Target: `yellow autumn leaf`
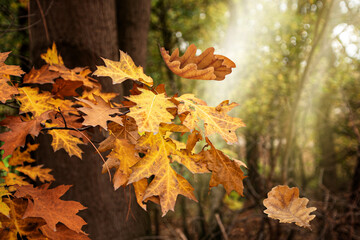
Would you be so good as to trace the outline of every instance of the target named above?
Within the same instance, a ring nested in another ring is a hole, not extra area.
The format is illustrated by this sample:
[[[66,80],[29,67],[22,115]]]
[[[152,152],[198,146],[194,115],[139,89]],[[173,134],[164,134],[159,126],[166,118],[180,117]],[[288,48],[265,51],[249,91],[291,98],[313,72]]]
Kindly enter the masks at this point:
[[[126,186],[129,177],[132,172],[131,167],[138,162],[140,158],[138,154],[135,150],[135,146],[131,144],[128,140],[124,139],[115,139],[114,143],[114,147],[108,157],[107,161],[103,165],[102,173],[107,172],[107,169],[116,168],[116,171],[113,178],[113,182],[115,190],[122,186]]]
[[[4,185],[3,185],[1,186],[0,187],[0,213],[8,217],[9,217],[10,208],[9,207],[4,201],[3,203],[2,197],[5,196],[11,195],[12,194],[7,191],[9,190],[6,190]],[[1,225],[0,227],[1,229]]]
[[[236,143],[238,140],[235,132],[237,128],[246,126],[241,120],[241,119],[229,116],[227,113],[239,104],[235,103],[231,103],[230,105],[228,100],[222,102],[216,107],[212,107],[208,106],[205,102],[199,99],[195,98],[193,94],[185,94],[175,99],[181,102],[178,107],[178,113],[180,114],[188,112],[188,113],[182,123],[187,127],[192,130],[196,128],[201,120],[204,122],[205,136],[209,136],[216,133],[220,134],[228,143]]]
[[[83,144],[83,142],[78,138],[70,134],[70,130],[60,130],[54,129],[47,132],[52,136],[52,140],[51,147],[52,145],[54,151],[57,151],[63,148],[69,155],[70,157],[74,155],[75,156],[79,157],[81,159],[82,150],[78,147],[78,144]],[[56,125],[54,124],[46,123],[46,127],[50,128],[51,127],[56,127]]]
[[[160,123],[170,123],[174,116],[167,111],[167,108],[171,108],[176,107],[165,95],[165,93],[155,94],[151,91],[144,89],[139,89],[142,93],[138,95],[133,95],[127,98],[132,102],[136,103],[136,106],[131,107],[130,112],[126,115],[133,117],[137,123],[139,132],[158,132]]]
[[[25,151],[21,152],[19,147],[13,153],[10,159],[9,160],[9,165],[14,166],[18,165],[22,165],[25,162],[31,163],[36,161],[31,157],[30,152],[34,151],[38,148],[39,144],[35,144],[31,145],[32,144],[27,144],[27,147]]]
[[[310,228],[310,221],[315,218],[315,215],[311,215],[309,214],[317,209],[314,207],[307,208],[306,206],[309,201],[307,198],[299,198],[299,189],[296,187],[290,188],[285,185],[280,185],[275,187],[268,193],[268,197],[262,202],[267,209],[263,211],[271,218],[280,220],[280,222],[285,223],[290,223],[294,222],[297,226]]]
[[[25,178],[14,173],[10,173],[10,172],[4,177],[5,181],[5,184],[8,186],[18,185],[20,186],[24,185],[28,185],[31,183],[29,183],[24,180]],[[13,188],[9,188],[10,191],[12,191],[15,189]]]
[[[159,196],[161,208],[164,216],[169,210],[174,210],[174,206],[178,195],[181,194],[195,201],[196,201],[195,197],[193,193],[193,188],[187,180],[174,171],[170,163],[176,160],[187,166],[191,172],[206,172],[206,169],[202,166],[197,164],[197,156],[188,154],[185,150],[178,151],[174,142],[170,138],[165,139],[163,136],[165,132],[160,129],[159,134],[147,133],[138,140],[137,148],[141,149],[145,151],[145,156],[138,161],[132,168],[132,172],[129,178],[129,183],[140,181],[141,179],[148,178],[154,174],[154,178],[144,192],[142,201],[154,196]],[[192,164],[189,162],[195,162]]]
[[[41,53],[41,58],[47,63],[51,65],[57,64],[62,65],[64,65],[63,59],[62,58],[58,53],[55,43],[54,42],[51,49],[49,48],[46,53],[42,54]]]
[[[125,53],[120,50],[120,61],[113,61],[108,59],[102,58],[106,66],[97,66],[97,70],[93,74],[97,76],[106,76],[112,79],[114,84],[121,83],[127,79],[131,79],[134,80],[139,81],[151,87],[153,84],[153,79],[145,74],[144,74],[142,66],[137,67],[129,55]]]
[[[21,103],[20,109],[20,113],[24,113],[29,112],[33,113],[35,117],[39,116],[43,113],[50,110],[55,110],[54,106],[48,103],[51,99],[52,98],[50,93],[46,92],[42,93],[39,93],[38,88],[22,87],[23,88],[19,88],[20,96],[16,97]]]
[[[53,170],[46,168],[42,168],[43,165],[31,166],[27,165],[29,166],[22,166],[16,167],[16,170],[28,176],[33,180],[36,181],[37,177],[41,182],[50,182],[55,180],[53,176],[49,173]]]

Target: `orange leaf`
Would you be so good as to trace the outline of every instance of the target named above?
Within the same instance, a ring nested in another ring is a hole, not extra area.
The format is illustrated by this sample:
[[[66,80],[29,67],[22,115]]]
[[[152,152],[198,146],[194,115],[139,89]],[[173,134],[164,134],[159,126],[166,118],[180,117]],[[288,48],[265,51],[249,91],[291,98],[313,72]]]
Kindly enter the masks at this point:
[[[64,225],[62,224],[57,224],[56,229],[56,231],[54,231],[47,225],[40,227],[41,232],[47,237],[52,240],[90,240],[90,238],[86,235],[82,233],[75,233],[77,232],[71,230]]]
[[[271,218],[280,220],[280,222],[286,223],[290,223],[294,222],[297,226],[310,228],[310,221],[315,218],[315,215],[311,215],[309,214],[317,209],[314,207],[307,208],[306,206],[309,201],[307,198],[299,198],[299,189],[296,187],[290,188],[285,185],[280,185],[275,187],[268,193],[268,197],[262,202],[267,209],[263,211]]]
[[[73,96],[79,96],[79,95],[75,90],[83,85],[83,82],[81,81],[69,81],[61,79],[57,79],[53,85],[52,94],[61,99],[64,99],[64,97]]]
[[[226,75],[231,73],[233,71],[231,69],[236,67],[235,63],[229,59],[221,55],[214,55],[214,47],[207,48],[200,56],[195,56],[197,49],[195,45],[191,44],[185,52],[183,56],[179,57],[179,49],[177,48],[170,56],[168,51],[162,47],[160,50],[162,57],[166,64],[172,72],[181,77],[190,79],[211,80],[224,80]]]
[[[11,65],[7,65],[4,63],[10,53],[11,52],[3,52],[5,53],[0,53],[0,77],[6,75],[20,76],[24,73],[19,66]]]
[[[28,218],[24,217],[24,213],[28,205],[26,200],[22,199],[12,199],[5,198],[4,201],[10,208],[10,217],[7,217],[1,214],[0,215],[0,223],[2,223],[2,228],[0,228],[0,239],[15,240],[20,239],[16,236],[19,234],[21,240],[26,236],[26,239],[45,239],[39,231],[39,227],[43,226],[46,222],[40,218]]]
[[[26,121],[22,121],[19,116],[10,116],[0,122],[0,125],[10,128],[10,131],[1,133],[0,136],[0,140],[4,142],[4,145],[0,149],[4,149],[4,156],[12,154],[15,149],[20,146],[24,146],[26,137],[29,133],[30,134],[37,137],[41,129],[40,123],[45,120],[49,118],[49,113],[45,112],[34,120]]]
[[[49,227],[56,232],[56,224],[60,222],[67,226],[70,229],[78,233],[84,233],[81,229],[86,223],[82,218],[77,215],[76,214],[81,210],[87,209],[78,202],[72,201],[66,201],[59,199],[71,186],[69,185],[61,185],[57,187],[52,189],[48,189],[50,184],[45,184],[40,188],[35,188],[31,185],[25,186],[16,186],[17,190],[14,196],[19,198],[20,197],[25,197],[30,196],[32,200],[29,199],[27,208],[24,214],[23,218],[30,217],[39,217],[44,219]]]
[[[1,91],[0,96],[0,102],[5,103],[7,100],[12,99],[13,95],[18,94],[18,91],[16,87],[9,85],[9,79],[0,76],[0,87]]]
[[[214,187],[220,184],[222,184],[229,195],[233,189],[241,195],[243,195],[243,190],[244,188],[243,183],[243,179],[245,178],[244,174],[239,165],[236,161],[232,161],[229,157],[222,152],[216,149],[212,143],[206,137],[206,141],[210,146],[210,150],[205,151],[203,152],[205,159],[207,162],[208,169],[212,171],[212,175],[209,183],[210,187]]]
[[[54,79],[60,77],[60,74],[49,70],[49,65],[45,65],[40,68],[41,69],[36,70],[35,68],[31,69],[31,71],[27,74],[25,75],[23,79],[23,83],[45,84],[48,83],[54,84]]]
[[[131,79],[134,80],[139,81],[151,87],[153,84],[153,79],[145,74],[144,74],[142,66],[137,67],[129,55],[125,53],[120,50],[120,61],[113,61],[108,59],[102,58],[106,66],[97,66],[97,70],[93,74],[97,76],[103,76],[110,77],[114,84],[121,83],[127,79]]]

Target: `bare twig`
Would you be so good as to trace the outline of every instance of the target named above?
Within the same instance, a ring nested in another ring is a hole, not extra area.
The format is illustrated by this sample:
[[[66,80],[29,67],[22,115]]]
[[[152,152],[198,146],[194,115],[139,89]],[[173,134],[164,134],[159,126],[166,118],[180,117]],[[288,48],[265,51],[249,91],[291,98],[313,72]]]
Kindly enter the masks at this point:
[[[227,234],[225,230],[225,228],[222,222],[218,213],[216,213],[215,216],[217,222],[220,228],[222,235],[225,240],[228,240],[229,239]]]

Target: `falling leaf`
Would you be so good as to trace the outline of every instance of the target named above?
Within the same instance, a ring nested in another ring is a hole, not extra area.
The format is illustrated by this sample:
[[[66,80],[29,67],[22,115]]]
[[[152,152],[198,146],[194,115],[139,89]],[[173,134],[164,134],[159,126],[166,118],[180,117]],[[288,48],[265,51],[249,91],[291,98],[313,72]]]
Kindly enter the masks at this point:
[[[24,146],[27,134],[31,134],[33,136],[38,136],[41,129],[40,123],[45,120],[49,118],[49,112],[45,112],[34,120],[26,121],[22,121],[19,116],[10,116],[1,121],[0,125],[5,127],[10,128],[10,131],[0,133],[0,140],[5,143],[0,148],[4,150],[4,156],[11,155],[17,147]]]
[[[16,170],[28,176],[34,181],[36,181],[37,177],[41,182],[50,182],[55,180],[53,176],[49,173],[53,170],[46,168],[42,168],[43,165],[31,166],[27,165],[29,166],[22,166],[16,167]]]
[[[50,110],[54,110],[54,106],[48,103],[50,102],[51,96],[49,92],[39,93],[39,92],[38,88],[22,87],[23,88],[19,88],[20,96],[16,98],[21,102],[20,111],[20,113],[24,113],[29,112],[33,113],[35,117],[41,115],[41,114]]]
[[[71,135],[69,130],[65,130],[61,129],[62,130],[54,129],[51,130],[47,132],[52,136],[52,141],[51,145],[53,149],[55,152],[61,149],[63,149],[68,153],[70,157],[74,155],[81,159],[82,150],[78,147],[78,144],[83,144],[83,142],[78,138]],[[56,125],[47,123],[46,126],[47,128],[56,127]]]
[[[95,101],[96,99],[97,105],[92,102],[88,100],[82,99],[76,99],[88,105],[90,107],[84,107],[78,108],[78,110],[86,114],[86,116],[84,116],[85,122],[84,120],[83,125],[88,126],[100,126],[106,130],[107,130],[107,121],[113,121],[119,123],[117,124],[122,124],[121,119],[122,118],[111,117],[110,115],[116,114],[120,114],[119,109],[111,107],[110,103],[104,101],[102,97],[94,95]]]
[[[153,79],[145,74],[144,74],[142,66],[137,67],[129,55],[125,53],[120,50],[120,61],[113,61],[108,59],[102,58],[106,66],[97,66],[97,70],[92,74],[98,76],[106,76],[112,79],[114,84],[121,83],[127,79],[137,80],[151,87],[153,84]]]
[[[241,195],[243,195],[243,188],[244,190],[243,180],[245,177],[243,172],[240,167],[236,161],[232,161],[229,157],[219,150],[217,150],[207,137],[206,140],[211,149],[203,152],[205,159],[207,163],[208,169],[212,171],[212,173],[209,185],[210,187],[214,187],[222,183],[228,195],[233,189]]]
[[[23,83],[31,84],[46,84],[48,83],[53,84],[55,79],[60,77],[60,74],[49,70],[49,65],[43,65],[40,69],[36,70],[35,68],[31,69],[31,71],[25,75],[23,79]]]
[[[53,65],[55,64],[64,65],[64,63],[62,57],[58,54],[57,49],[55,44],[54,42],[51,49],[49,48],[45,54],[41,54],[41,58],[48,64]]]
[[[198,56],[196,56],[197,49],[195,45],[191,44],[185,52],[183,56],[179,57],[179,49],[177,48],[170,56],[168,51],[162,47],[160,50],[162,57],[166,64],[172,72],[181,77],[190,79],[213,80],[224,80],[226,75],[232,73],[232,68],[236,67],[235,63],[229,59],[221,55],[215,55],[213,47],[208,48]]]
[[[189,112],[181,123],[190,129],[195,129],[198,125],[200,121],[204,121],[205,136],[209,136],[216,133],[220,134],[228,143],[236,143],[238,140],[235,131],[237,128],[246,126],[241,120],[242,119],[232,117],[226,114],[231,110],[239,104],[233,103],[229,104],[229,101],[224,101],[216,107],[207,106],[205,102],[199,99],[195,98],[193,94],[185,94],[175,99],[181,102],[179,103],[178,110],[179,114]]]
[[[155,94],[151,91],[144,89],[140,89],[141,93],[140,95],[133,95],[127,98],[132,102],[136,103],[136,106],[131,107],[130,111],[127,115],[134,118],[138,126],[140,132],[158,132],[160,123],[170,123],[174,116],[170,114],[166,109],[169,108],[175,107],[177,106],[168,100],[170,99],[166,97],[164,93],[159,94]]]
[[[44,219],[49,227],[54,231],[56,231],[56,224],[60,222],[67,226],[70,229],[78,233],[84,233],[81,229],[86,223],[80,216],[76,215],[80,210],[87,209],[78,202],[72,201],[65,201],[60,199],[61,196],[66,193],[71,186],[69,185],[61,185],[57,187],[52,189],[48,189],[50,184],[44,184],[39,188],[35,188],[31,185],[23,186],[17,186],[16,188],[17,190],[14,195],[16,198],[30,196],[32,200],[29,200],[27,208],[22,218],[31,217],[39,217]]]
[[[53,95],[61,99],[64,99],[64,97],[75,96],[79,96],[79,95],[75,90],[83,85],[83,82],[79,81],[69,81],[61,79],[57,79],[53,85],[52,92]]]
[[[262,202],[267,209],[263,211],[271,218],[280,220],[280,222],[285,223],[290,223],[294,222],[297,226],[310,228],[310,221],[315,218],[315,215],[311,215],[309,214],[317,209],[314,207],[307,208],[306,206],[309,201],[307,198],[299,198],[299,189],[296,187],[290,188],[285,185],[280,185],[275,187],[268,193],[268,197]]]
[[[10,207],[10,218],[0,214],[0,221],[2,224],[2,228],[0,228],[0,238],[8,240],[15,240],[19,239],[17,235],[19,234],[20,239],[26,239],[21,237],[23,236],[27,239],[43,239],[45,240],[41,233],[39,232],[39,228],[45,224],[44,220],[40,218],[29,218],[23,217],[28,204],[25,199],[13,199],[11,200],[7,198],[3,201]]]

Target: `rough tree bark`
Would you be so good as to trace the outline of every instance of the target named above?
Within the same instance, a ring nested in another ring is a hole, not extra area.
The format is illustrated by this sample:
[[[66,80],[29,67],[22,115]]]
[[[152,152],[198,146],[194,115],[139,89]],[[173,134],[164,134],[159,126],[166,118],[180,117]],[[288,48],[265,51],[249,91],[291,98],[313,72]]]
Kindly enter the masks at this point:
[[[100,0],[78,1],[66,0],[60,1],[38,0],[31,0],[29,16],[30,36],[30,50],[33,63],[38,66],[42,64],[40,56],[54,41],[64,60],[65,65],[70,68],[81,66],[89,66],[93,71],[96,65],[102,64],[99,56],[111,59],[118,60],[119,51],[117,34],[116,15],[116,4],[114,0]],[[54,153],[51,148],[49,137],[43,136],[39,140],[42,146],[37,153],[37,160],[52,169],[57,184],[70,184],[75,186],[66,194],[65,198],[78,201],[89,208],[79,214],[84,217],[88,224],[84,231],[90,234],[90,239],[132,239],[149,234],[149,216],[136,203],[132,188],[120,189],[115,192],[107,174],[101,174],[102,161],[91,146],[83,146],[83,159],[69,158],[63,150]],[[119,1],[118,7],[124,8],[119,11],[124,17],[128,13],[126,23],[122,24],[119,30],[122,37],[120,47],[131,55],[137,64],[144,64],[146,55],[146,43],[149,18],[150,5],[148,11],[142,8],[135,14],[129,14],[139,3],[139,1]],[[107,91],[114,87],[107,81],[103,85]],[[101,140],[101,136],[97,134],[97,141]],[[136,36],[132,35],[136,31],[140,32]],[[133,46],[129,49],[122,46]],[[127,2],[127,5],[122,5],[123,2]]]

